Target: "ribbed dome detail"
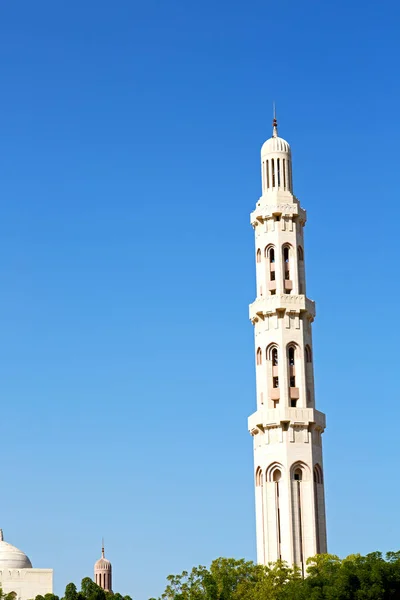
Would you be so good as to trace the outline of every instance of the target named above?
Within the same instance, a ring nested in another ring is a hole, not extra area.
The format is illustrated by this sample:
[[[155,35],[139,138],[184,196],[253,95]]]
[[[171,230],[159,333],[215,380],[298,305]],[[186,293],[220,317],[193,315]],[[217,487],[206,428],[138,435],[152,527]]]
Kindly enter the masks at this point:
[[[276,117],[274,115],[272,126],[272,137],[267,140],[263,145],[261,151],[262,194],[283,193],[287,192],[291,194],[293,189],[292,180],[291,151],[289,143],[278,135],[278,129]]]
[[[103,557],[101,557],[95,564],[94,566],[95,570],[101,570],[99,569],[106,570],[111,570],[111,562],[105,558]]]
[[[28,568],[32,568],[31,562],[27,555],[20,550],[14,546],[8,543],[3,540],[3,533],[0,529],[0,569],[5,568],[14,568],[19,569]]]
[[[263,145],[261,151],[261,155],[264,155],[278,152],[282,152],[290,154],[291,150],[290,151],[290,146],[288,142],[282,138],[278,137],[272,137],[266,141]]]

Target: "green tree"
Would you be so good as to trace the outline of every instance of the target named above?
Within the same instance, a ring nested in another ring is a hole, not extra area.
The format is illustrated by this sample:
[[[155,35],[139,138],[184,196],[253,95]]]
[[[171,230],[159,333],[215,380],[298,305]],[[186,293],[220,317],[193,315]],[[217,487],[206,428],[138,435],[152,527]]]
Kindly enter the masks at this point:
[[[302,581],[298,569],[292,569],[281,561],[271,566],[257,565],[250,561],[223,558],[218,558],[212,562],[209,569],[203,566],[193,568],[190,573],[185,571],[179,575],[171,575],[167,578],[168,584],[160,600],[279,600],[282,596],[283,591],[289,582],[295,582],[299,585]]]
[[[82,580],[81,585],[81,592],[86,600],[106,600],[106,595],[104,590],[99,586],[93,582],[93,580],[87,577]]]
[[[76,586],[74,583],[68,583],[65,589],[64,598],[63,600],[78,600],[78,594]]]
[[[1,587],[0,588],[0,600],[16,600],[17,596],[17,593],[13,591],[12,592],[4,593]]]
[[[59,600],[59,598],[58,596],[53,594],[54,593],[48,593],[44,595],[44,600]]]
[[[212,562],[209,569],[203,566],[195,567],[189,572],[185,571],[179,575],[170,575],[167,579],[167,586],[160,600],[400,600],[400,552],[389,552],[384,559],[381,553],[375,552],[365,556],[352,555],[342,559],[334,555],[318,555],[308,560],[307,576],[303,578],[298,568],[292,568],[280,561],[266,566],[256,565],[250,561],[220,558]]]

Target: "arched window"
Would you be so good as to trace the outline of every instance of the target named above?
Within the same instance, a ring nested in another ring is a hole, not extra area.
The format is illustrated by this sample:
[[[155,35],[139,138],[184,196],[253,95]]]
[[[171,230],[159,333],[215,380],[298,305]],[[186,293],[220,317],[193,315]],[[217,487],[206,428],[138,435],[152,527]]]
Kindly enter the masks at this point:
[[[298,248],[298,267],[299,289],[299,293],[304,295],[305,291],[305,280],[304,259],[303,249],[300,245]]]
[[[270,263],[274,263],[275,261],[275,252],[274,248],[270,248],[269,251],[269,259]]]
[[[289,249],[286,245],[283,250],[284,260],[287,264],[289,261]]]
[[[319,464],[316,464],[314,468],[314,481],[315,483],[322,484],[323,482],[323,477],[322,470]]]
[[[266,481],[270,496],[274,493],[274,504],[270,507],[274,506],[275,510],[275,518],[272,520],[275,522],[276,532],[276,537],[278,544],[278,558],[281,558],[281,518],[280,511],[281,483],[283,470],[281,465],[275,462],[268,466],[266,473]]]
[[[283,468],[281,464],[277,462],[274,462],[267,467],[266,472],[266,481],[269,482],[277,482],[281,480],[282,478]]]
[[[256,262],[259,263],[261,262],[261,250],[259,249],[257,249],[256,258]]]
[[[258,467],[255,474],[256,486],[258,486],[262,485],[262,477],[263,477],[261,468],[259,467]]]
[[[273,367],[274,366],[278,366],[278,352],[277,348],[273,348],[271,352],[271,358]]]
[[[288,350],[288,354],[289,366],[294,366],[295,364],[295,348],[292,346],[290,346]]]
[[[303,477],[302,469],[298,467],[294,470],[293,477],[295,481],[301,481]]]
[[[276,468],[273,472],[272,477],[273,481],[277,483],[278,482],[280,481],[282,476],[281,472],[279,468]]]
[[[257,365],[261,365],[262,363],[262,351],[260,347],[257,349],[256,356],[256,363]]]
[[[288,359],[288,366],[289,388],[290,407],[295,408],[297,407],[297,402],[299,398],[299,391],[296,387],[296,379],[295,356],[295,347],[291,345],[288,348],[287,361]]]
[[[284,289],[284,293],[288,294],[291,293],[292,288],[291,275],[291,261],[290,248],[288,245],[284,245],[282,250],[283,266]]]
[[[306,361],[307,363],[311,363],[312,362],[312,358],[311,349],[309,345],[306,345],[305,349]]]
[[[276,294],[276,283],[274,283],[276,279],[275,264],[275,251],[273,247],[267,246],[264,251],[264,255],[267,259],[266,273],[266,277],[268,281],[268,285],[269,293],[272,295]]]

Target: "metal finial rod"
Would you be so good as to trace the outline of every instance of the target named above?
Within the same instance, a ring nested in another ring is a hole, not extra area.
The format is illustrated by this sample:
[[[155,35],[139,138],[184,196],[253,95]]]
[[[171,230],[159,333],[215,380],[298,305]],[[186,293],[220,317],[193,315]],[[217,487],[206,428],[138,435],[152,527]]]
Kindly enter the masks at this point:
[[[278,125],[276,115],[276,106],[274,101],[273,103],[273,120],[272,124],[273,128],[273,137],[278,137],[278,128],[277,130]]]

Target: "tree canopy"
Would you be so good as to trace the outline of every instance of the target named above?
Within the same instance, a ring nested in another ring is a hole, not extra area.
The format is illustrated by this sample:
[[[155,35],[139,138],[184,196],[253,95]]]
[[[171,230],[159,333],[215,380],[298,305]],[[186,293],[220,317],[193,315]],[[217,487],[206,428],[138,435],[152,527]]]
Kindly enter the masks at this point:
[[[2,588],[0,586],[0,600],[15,600],[17,596],[17,595],[14,591],[7,593],[3,592]]]
[[[400,552],[389,552],[384,557],[379,551],[363,556],[354,554],[342,560],[333,554],[318,555],[308,560],[307,577],[303,579],[299,569],[290,567],[281,561],[267,566],[257,565],[250,561],[222,558],[215,559],[208,568],[201,566],[193,568],[189,573],[185,571],[179,575],[169,575],[167,586],[159,600],[400,600]]]
[[[61,600],[132,600],[130,596],[123,596],[118,593],[108,592],[104,591],[101,587],[94,583],[92,579],[86,576],[81,583],[81,590],[79,591],[74,583],[67,584],[63,598]],[[59,597],[53,594],[46,594],[45,596],[37,595],[34,600],[60,600]],[[16,600],[13,598],[4,598],[0,596],[0,600]]]

